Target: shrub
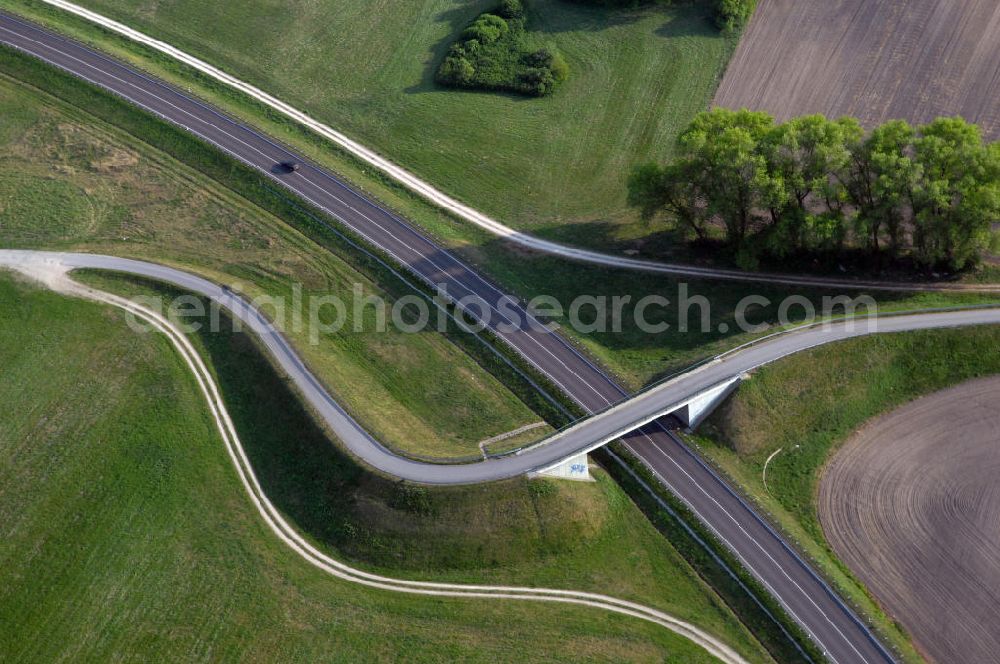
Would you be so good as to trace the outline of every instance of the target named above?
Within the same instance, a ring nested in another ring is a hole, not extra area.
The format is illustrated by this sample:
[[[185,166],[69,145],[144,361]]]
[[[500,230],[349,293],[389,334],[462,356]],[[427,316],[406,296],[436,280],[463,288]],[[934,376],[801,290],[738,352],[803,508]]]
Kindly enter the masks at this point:
[[[472,64],[464,57],[452,55],[446,58],[439,69],[438,74],[438,81],[444,83],[462,86],[466,86],[470,84],[475,74],[475,70]]]
[[[395,486],[388,502],[391,508],[422,516],[432,515],[435,511],[426,488],[405,483],[400,481]]]
[[[543,96],[551,92],[556,82],[552,73],[549,69],[537,68],[528,68],[521,73],[518,77],[518,82],[519,86],[523,92],[536,96]]]
[[[503,0],[494,13],[484,13],[462,32],[460,40],[453,44],[437,71],[436,79],[439,83],[458,87],[513,91],[524,95],[541,96],[550,94],[558,84],[568,78],[569,68],[563,57],[550,47],[527,52],[524,36],[524,10],[521,0]]]
[[[555,52],[550,65],[550,69],[556,82],[563,82],[569,77],[569,66],[563,57],[559,52]]]
[[[462,33],[462,41],[467,42],[471,40],[477,40],[483,44],[488,44],[496,41],[509,32],[509,27],[507,22],[502,17],[491,14],[481,14],[477,20]]]
[[[547,48],[542,48],[525,56],[524,60],[526,65],[533,68],[543,68],[548,69],[550,68],[554,58],[553,52]]]

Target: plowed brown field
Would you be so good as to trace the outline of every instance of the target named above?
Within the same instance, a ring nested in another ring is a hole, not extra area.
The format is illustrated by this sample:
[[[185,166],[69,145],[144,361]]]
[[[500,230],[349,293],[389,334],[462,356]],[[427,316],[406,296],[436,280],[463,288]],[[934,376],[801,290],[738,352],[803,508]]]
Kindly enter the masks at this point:
[[[829,116],[854,115],[869,127],[891,118],[904,118],[913,122],[925,122],[942,115],[960,115],[981,125],[987,138],[1000,139],[1000,3],[996,0],[762,0],[732,60],[713,102],[719,106],[765,110],[782,119],[810,113],[823,113]]]
[[[1000,376],[974,381],[922,398],[866,425],[832,459],[820,480],[818,510],[825,534],[836,553],[870,589],[889,614],[905,626],[922,652],[937,662],[995,662],[1000,649]]]

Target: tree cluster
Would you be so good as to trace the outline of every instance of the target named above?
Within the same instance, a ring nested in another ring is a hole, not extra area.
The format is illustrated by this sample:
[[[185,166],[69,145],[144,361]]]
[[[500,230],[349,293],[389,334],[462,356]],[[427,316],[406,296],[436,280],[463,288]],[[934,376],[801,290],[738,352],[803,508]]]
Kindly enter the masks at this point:
[[[509,91],[532,96],[545,96],[570,75],[568,65],[559,53],[549,48],[530,50],[525,44],[525,15],[521,0],[504,0],[493,12],[481,14],[461,35],[451,47],[438,69],[436,78],[439,83],[454,87]]]
[[[702,241],[719,234],[743,268],[756,268],[762,259],[777,261],[791,255],[838,255],[849,249],[865,251],[877,268],[886,260],[927,269],[961,270],[975,265],[990,243],[992,225],[1000,220],[1000,143],[984,145],[979,128],[959,118],[941,118],[916,129],[904,121],[890,121],[867,134],[853,118],[830,120],[820,115],[804,116],[779,125],[767,113],[716,109],[699,114],[679,138],[677,158],[665,165],[650,164],[634,170],[629,182],[629,199],[647,218],[665,211],[679,227]]]

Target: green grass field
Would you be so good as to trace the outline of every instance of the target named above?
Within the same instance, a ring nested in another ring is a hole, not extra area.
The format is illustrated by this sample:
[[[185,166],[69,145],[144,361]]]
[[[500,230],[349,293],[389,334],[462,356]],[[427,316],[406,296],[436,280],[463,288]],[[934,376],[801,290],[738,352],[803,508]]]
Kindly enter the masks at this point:
[[[795,355],[758,372],[706,422],[695,439],[701,449],[743,488],[808,552],[851,599],[862,604],[869,613],[876,616],[897,644],[908,643],[882,615],[826,543],[817,516],[815,498],[819,476],[825,462],[850,435],[870,419],[914,399],[963,381],[1000,372],[1000,327],[990,326],[964,329],[923,331],[856,339]],[[780,449],[767,468],[767,487],[763,485],[762,472],[767,457]]]
[[[7,79],[0,79],[0,114],[5,120],[0,138],[0,245],[11,247],[82,249],[176,264],[223,282],[241,284],[249,295],[290,296],[293,282],[303,284],[303,296],[336,294],[348,299],[355,283],[367,294],[378,294],[392,302],[392,294],[270,214],[223,189],[205,177],[128,136]],[[354,331],[354,312],[348,308],[348,321],[340,332],[323,335],[316,346],[308,341],[308,330],[287,330],[292,340],[326,385],[367,427],[391,445],[409,452],[441,457],[478,455],[477,442],[540,419],[505,387],[443,336],[433,331],[407,335],[393,328],[383,334],[375,332],[374,309],[365,308],[362,332]]]
[[[62,297],[0,274],[0,504],[0,650],[6,661],[141,659],[247,659],[258,661],[442,660],[494,661],[514,657],[530,661],[700,661],[705,658],[687,642],[651,625],[584,609],[415,598],[364,589],[326,577],[288,551],[260,522],[237,479],[192,378],[163,337],[133,333],[117,310]],[[606,475],[589,484],[518,480],[486,486],[429,491],[415,501],[413,490],[368,474],[337,452],[245,335],[204,333],[194,338],[218,377],[241,438],[269,496],[297,526],[322,547],[361,566],[413,577],[553,585],[604,591],[649,602],[714,631],[755,662],[766,659],[754,641]]]
[[[711,24],[708,10],[695,4],[659,5],[634,11],[587,7],[557,0],[538,0],[528,3],[528,44],[532,47],[551,45],[566,56],[573,75],[553,96],[543,99],[450,90],[433,83],[434,72],[452,41],[480,13],[494,8],[492,0],[457,3],[449,0],[395,2],[305,2],[290,11],[284,3],[269,1],[209,3],[181,0],[142,5],[118,0],[88,0],[81,4],[170,42],[267,90],[393,159],[445,191],[515,227],[528,228],[548,236],[579,241],[577,222],[600,222],[588,236],[597,244],[636,224],[636,216],[625,207],[625,177],[633,164],[668,155],[678,133],[696,112],[706,109],[736,41],[720,35]],[[14,10],[59,17],[27,0],[3,0]]]

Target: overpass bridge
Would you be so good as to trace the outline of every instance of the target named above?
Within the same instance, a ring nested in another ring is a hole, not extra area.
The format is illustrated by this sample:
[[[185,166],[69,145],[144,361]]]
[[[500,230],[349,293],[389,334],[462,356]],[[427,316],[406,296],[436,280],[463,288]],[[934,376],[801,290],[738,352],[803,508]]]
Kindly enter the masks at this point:
[[[0,266],[21,271],[58,287],[72,269],[89,268],[117,271],[158,280],[212,299],[228,309],[256,335],[316,413],[348,449],[364,463],[382,472],[417,482],[432,484],[467,484],[536,473],[570,477],[586,472],[586,453],[620,437],[625,447],[643,462],[663,485],[679,498],[744,565],[835,662],[870,662],[895,660],[854,613],[781,537],[695,454],[663,426],[661,418],[669,414],[694,427],[753,369],[809,347],[869,334],[1000,323],[1000,308],[983,308],[834,322],[776,334],[759,340],[616,403],[564,429],[519,454],[465,465],[437,465],[400,457],[381,445],[336,403],[270,321],[232,291],[184,271],[152,263],[92,254],[0,250]]]
[[[746,378],[747,374],[739,374],[706,386],[693,385],[688,393],[678,398],[668,383],[654,387],[621,402],[602,412],[583,419],[518,452],[523,453],[536,447],[557,442],[563,437],[581,433],[592,441],[580,451],[532,474],[566,479],[589,480],[589,466],[586,458],[588,453],[637,430],[652,422],[671,415],[689,429],[694,429],[737,388],[740,382]]]

